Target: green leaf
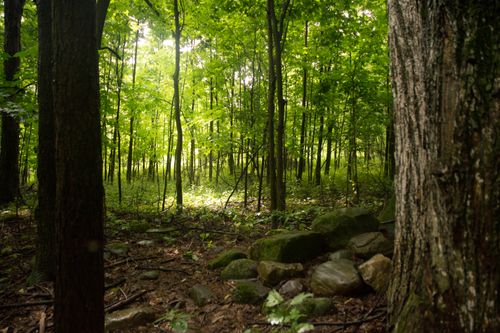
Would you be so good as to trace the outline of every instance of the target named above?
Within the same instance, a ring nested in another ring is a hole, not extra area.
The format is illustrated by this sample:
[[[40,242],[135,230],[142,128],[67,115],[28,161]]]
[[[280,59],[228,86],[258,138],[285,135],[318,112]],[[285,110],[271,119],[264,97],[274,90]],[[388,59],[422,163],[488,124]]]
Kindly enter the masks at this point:
[[[309,293],[300,293],[291,300],[290,305],[294,305],[301,304],[305,299],[313,297],[313,294]]]
[[[280,304],[284,301],[283,297],[275,290],[271,290],[268,295],[265,303],[265,307],[270,307],[268,308],[274,307]]]

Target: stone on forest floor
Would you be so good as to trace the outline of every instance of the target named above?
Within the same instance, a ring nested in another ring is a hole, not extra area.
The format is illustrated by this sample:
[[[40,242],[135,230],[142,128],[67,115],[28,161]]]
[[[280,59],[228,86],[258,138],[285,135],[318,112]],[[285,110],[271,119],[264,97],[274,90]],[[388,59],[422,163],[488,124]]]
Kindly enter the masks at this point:
[[[211,301],[215,297],[213,293],[207,286],[199,284],[197,284],[190,288],[189,293],[190,298],[194,301],[197,306],[202,306]]]
[[[136,243],[139,245],[144,246],[150,246],[154,245],[155,242],[152,240],[142,240]]]
[[[290,306],[296,309],[307,319],[335,313],[337,312],[337,308],[336,308],[332,299],[324,297],[315,297],[311,298],[306,298],[301,302],[297,304]]]
[[[143,233],[147,231],[151,227],[149,223],[145,220],[129,220],[124,224],[123,228],[131,232],[138,233]]]
[[[311,276],[310,285],[312,292],[316,295],[323,295],[327,296],[340,295],[353,295],[358,294],[365,288],[362,280],[352,261],[344,259],[337,259],[326,262],[315,267]]]
[[[359,266],[358,270],[364,282],[378,292],[381,292],[385,290],[390,280],[392,267],[392,261],[388,258],[381,254],[377,254],[371,258],[367,261]]]
[[[242,304],[255,304],[263,301],[266,297],[270,290],[264,286],[258,281],[247,281],[243,280],[241,281],[237,281],[235,287],[232,294],[232,298],[234,302]]]
[[[249,259],[238,259],[231,262],[222,270],[221,275],[222,280],[228,280],[232,279],[236,280],[241,279],[249,279],[257,277],[258,273],[257,272],[257,262],[253,260]]]
[[[280,287],[279,292],[279,293],[285,297],[291,298],[297,295],[303,291],[304,287],[302,283],[298,280],[294,279],[295,280],[290,280],[285,283]]]
[[[107,245],[106,248],[110,253],[117,255],[125,255],[128,253],[129,249],[129,245],[125,243],[113,243]]]
[[[105,322],[105,329],[107,332],[116,330],[117,331],[122,331],[126,329],[128,330],[136,327],[145,325],[154,321],[156,316],[154,309],[150,307],[137,307],[121,310],[116,311],[106,315]]]
[[[231,249],[229,250],[224,252],[220,254],[215,258],[211,260],[208,264],[208,268],[210,269],[214,269],[226,267],[230,262],[234,261],[234,260],[247,258],[247,254],[241,250],[237,249]]]
[[[259,277],[265,285],[270,286],[276,285],[283,280],[300,276],[304,269],[301,263],[291,263],[289,264],[272,261],[261,261],[257,266],[257,270]]]
[[[366,232],[377,231],[378,229],[379,222],[368,210],[361,208],[342,208],[316,218],[312,224],[312,230],[321,233],[326,239],[330,250],[337,250],[343,248],[353,236]]]
[[[386,256],[391,256],[393,251],[393,243],[386,238],[381,232],[370,232],[358,235],[350,239],[348,244],[348,248],[358,257],[365,259],[367,259],[378,253],[384,254]]]
[[[254,242],[250,250],[250,257],[255,260],[265,260],[289,263],[298,262],[303,262],[314,258],[322,253],[323,253],[324,247],[323,237],[318,233],[307,231],[299,231],[297,232],[293,232],[281,233],[270,237],[258,239],[258,240]]]
[[[334,252],[329,255],[329,260],[342,259],[346,259],[351,260],[354,258],[354,254],[351,250],[347,249],[341,249],[339,250]]]
[[[156,270],[152,270],[150,271],[146,271],[141,273],[139,277],[139,279],[144,280],[156,280],[159,278],[160,272]]]

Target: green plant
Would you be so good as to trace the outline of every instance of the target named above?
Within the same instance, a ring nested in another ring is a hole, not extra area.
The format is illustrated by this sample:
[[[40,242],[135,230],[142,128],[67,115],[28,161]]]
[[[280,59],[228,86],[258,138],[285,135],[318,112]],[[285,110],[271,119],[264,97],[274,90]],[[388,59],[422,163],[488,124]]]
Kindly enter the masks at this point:
[[[290,327],[284,332],[295,333],[300,333],[310,331],[315,327],[311,324],[302,322],[305,316],[295,307],[300,304],[304,301],[304,300],[313,296],[311,293],[301,293],[288,302],[287,303],[277,291],[272,290],[268,295],[264,305],[264,310],[267,314],[267,319],[271,325],[281,325],[285,324]]]
[[[165,315],[155,320],[154,324],[157,325],[163,323],[168,323],[170,326],[173,332],[180,333],[187,332],[188,328],[188,321],[190,318],[190,314],[184,312],[176,309],[171,309],[173,310],[168,311]]]

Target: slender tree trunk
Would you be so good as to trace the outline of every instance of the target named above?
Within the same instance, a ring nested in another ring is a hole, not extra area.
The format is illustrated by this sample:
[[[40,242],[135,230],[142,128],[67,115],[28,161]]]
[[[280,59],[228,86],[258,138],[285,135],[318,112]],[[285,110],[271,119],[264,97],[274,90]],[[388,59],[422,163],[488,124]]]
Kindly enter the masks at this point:
[[[321,157],[322,155],[323,137],[324,121],[324,117],[322,114],[320,117],[320,126],[318,136],[318,146],[316,159],[315,176],[315,184],[320,186],[321,182],[321,171],[322,161]]]
[[[182,183],[182,152],[183,138],[181,118],[179,82],[180,62],[180,40],[181,36],[180,15],[178,5],[178,0],[173,0],[174,9],[175,31],[174,35],[175,41],[175,69],[173,78],[174,86],[174,106],[177,135],[177,140],[175,154],[175,172],[176,194],[176,203],[178,212],[182,211],[183,202]]]
[[[389,291],[389,318],[393,332],[500,332],[500,301],[498,290],[500,283],[500,231],[499,227],[500,205],[500,151],[498,147],[498,131],[500,127],[500,107],[498,1],[440,1],[426,2],[389,0],[389,10],[393,92],[395,103],[396,160],[396,236],[392,284]]]
[[[13,201],[18,194],[19,190],[19,136],[20,132],[19,119],[2,111],[2,122],[0,152],[0,190],[0,205]],[[21,19],[25,0],[4,0],[4,50],[8,57],[4,61],[4,73],[6,81],[11,82],[15,80],[15,76],[19,69],[20,63],[20,58],[14,55],[21,50]]]
[[[326,132],[327,138],[327,154],[325,160],[325,168],[324,172],[326,176],[328,176],[330,172],[332,150],[333,136],[332,138],[333,132],[333,120],[329,120],[331,121],[328,121],[327,134]]]
[[[133,157],[134,135],[134,124],[135,120],[134,111],[136,110],[131,110],[132,114],[130,118],[129,135],[129,142],[127,158],[126,180],[130,185],[132,178],[132,169]],[[135,38],[134,55],[132,77],[132,90],[135,90],[136,75],[137,61],[138,45],[140,30],[139,28],[136,32]]]
[[[104,316],[103,299],[104,293],[103,250],[103,194],[99,103],[98,60],[96,34],[96,5],[94,1],[75,1],[53,0],[53,18],[54,72],[53,80],[56,144],[56,242],[57,263],[54,310],[54,324],[56,333],[77,332],[91,332],[98,333],[104,331]]]

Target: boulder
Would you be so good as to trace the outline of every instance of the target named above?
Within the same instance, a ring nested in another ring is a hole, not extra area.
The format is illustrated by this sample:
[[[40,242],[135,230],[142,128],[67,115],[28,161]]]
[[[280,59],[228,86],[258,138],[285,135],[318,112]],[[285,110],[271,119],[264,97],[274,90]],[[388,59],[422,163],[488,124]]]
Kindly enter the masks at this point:
[[[106,248],[110,253],[121,256],[127,254],[129,250],[129,245],[125,243],[114,243],[106,245]]]
[[[381,254],[377,254],[364,263],[359,266],[358,270],[364,282],[378,292],[381,292],[385,290],[390,280],[392,268],[392,261],[388,258]]]
[[[222,280],[228,280],[232,279],[236,280],[241,279],[247,279],[256,278],[258,274],[257,271],[257,262],[253,260],[249,259],[238,259],[231,262],[222,270],[221,275]]]
[[[379,222],[368,210],[361,208],[342,208],[330,213],[317,217],[312,224],[312,230],[322,234],[325,238],[330,249],[334,251],[343,248],[353,236],[366,232],[377,231],[378,229]]]
[[[365,259],[367,259],[379,253],[383,254],[387,256],[391,256],[393,251],[393,243],[386,238],[381,232],[372,232],[368,233],[364,233],[356,236],[350,239],[347,247],[358,257]]]
[[[362,280],[352,261],[344,259],[338,259],[326,262],[314,268],[310,281],[310,287],[314,294],[319,295],[331,296],[332,295],[355,295],[360,293],[363,289],[364,285]]]
[[[213,299],[214,299],[214,295],[212,291],[206,286],[200,284],[196,284],[189,290],[189,294],[190,298],[194,301],[197,306],[202,306],[204,305]]]
[[[272,261],[261,261],[257,266],[257,270],[259,277],[265,285],[270,286],[276,285],[283,280],[300,276],[304,269],[301,263],[291,263],[289,264]]]
[[[211,260],[208,264],[208,268],[211,269],[223,268],[225,267],[231,262],[238,259],[242,259],[247,258],[247,254],[241,250],[237,249],[231,249],[229,250],[224,252],[220,254],[215,258]]]
[[[242,280],[237,282],[232,294],[232,298],[234,302],[242,304],[255,304],[263,301],[271,289],[267,288],[257,281],[248,281]]]
[[[250,257],[255,260],[264,260],[282,262],[286,263],[303,262],[314,258],[322,253],[324,249],[324,244],[323,237],[319,233],[307,231],[299,231],[295,232],[282,233],[265,238],[259,239],[252,244],[250,251]]]
[[[136,327],[145,325],[154,321],[156,316],[154,309],[150,307],[137,307],[121,310],[116,311],[106,315],[105,322],[105,329],[107,332],[116,330],[117,331],[122,331],[131,329]]]
[[[354,258],[354,254],[351,250],[347,249],[341,249],[339,250],[334,252],[329,255],[329,260],[342,259],[346,259],[351,260]]]
[[[315,297],[311,298],[306,298],[301,302],[297,304],[291,305],[291,307],[296,309],[307,319],[335,313],[337,312],[337,308],[336,308],[332,299],[324,297]]]
[[[285,283],[280,287],[279,292],[282,295],[286,297],[291,298],[301,293],[304,289],[304,287],[302,283],[298,280],[294,279],[295,280],[290,280]]]

